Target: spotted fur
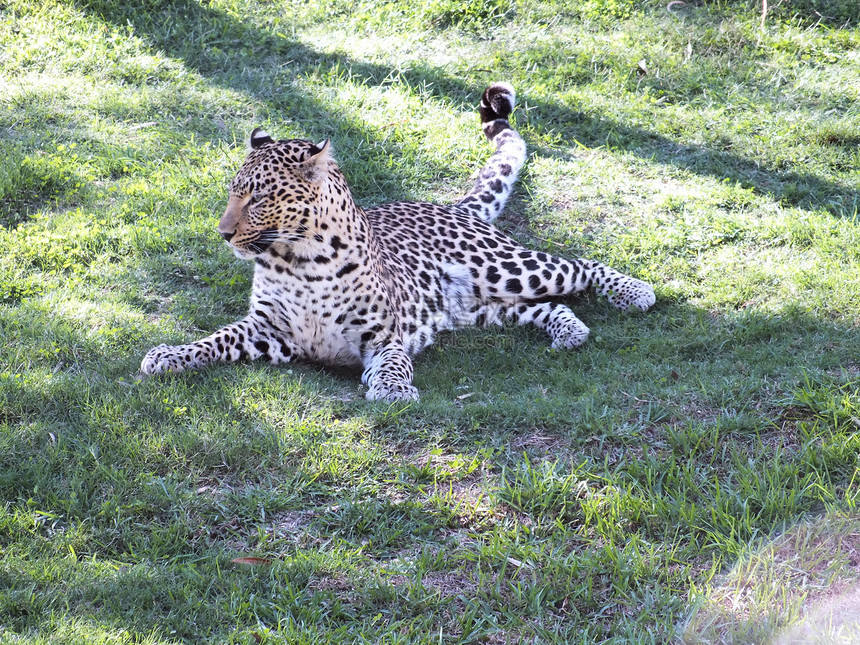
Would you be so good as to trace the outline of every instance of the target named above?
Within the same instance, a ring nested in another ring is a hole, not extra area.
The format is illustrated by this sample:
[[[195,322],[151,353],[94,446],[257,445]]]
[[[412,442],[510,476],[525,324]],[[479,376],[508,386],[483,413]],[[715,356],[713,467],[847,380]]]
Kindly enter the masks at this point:
[[[515,102],[513,87],[499,82],[485,89],[479,109],[484,133],[496,148],[467,195],[455,205],[400,202],[363,210],[355,204],[342,174],[331,156],[329,141],[275,140],[258,128],[251,134],[251,152],[231,183],[227,208],[217,228],[238,257],[256,262],[248,316],[199,341],[183,345],[154,347],[144,358],[140,369],[147,374],[182,371],[221,361],[261,358],[277,365],[301,358],[328,364],[363,367],[368,398],[391,401],[417,398],[411,357],[430,345],[440,331],[470,325],[531,323],[546,331],[557,348],[575,348],[585,341],[590,331],[559,298],[593,288],[620,309],[647,309],[656,301],[652,287],[593,260],[569,260],[524,248],[491,225],[504,206],[527,155],[524,142],[508,121]]]

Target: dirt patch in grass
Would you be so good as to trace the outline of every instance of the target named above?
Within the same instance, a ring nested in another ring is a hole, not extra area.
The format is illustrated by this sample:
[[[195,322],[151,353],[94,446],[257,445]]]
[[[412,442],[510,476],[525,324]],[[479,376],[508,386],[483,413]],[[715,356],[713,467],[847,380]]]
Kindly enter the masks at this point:
[[[562,437],[545,433],[540,428],[516,437],[511,441],[511,447],[519,452],[527,451],[531,457],[539,460],[566,461],[576,454],[571,450],[569,442]]]
[[[478,583],[471,577],[460,571],[435,571],[425,573],[416,580],[427,592],[437,594],[442,598],[453,598],[463,595],[474,595],[479,587]],[[392,586],[399,587],[410,584],[413,578],[403,575],[394,575],[388,581]]]
[[[311,511],[286,511],[274,515],[268,525],[268,530],[275,538],[299,540],[305,533],[311,521],[316,514]]]

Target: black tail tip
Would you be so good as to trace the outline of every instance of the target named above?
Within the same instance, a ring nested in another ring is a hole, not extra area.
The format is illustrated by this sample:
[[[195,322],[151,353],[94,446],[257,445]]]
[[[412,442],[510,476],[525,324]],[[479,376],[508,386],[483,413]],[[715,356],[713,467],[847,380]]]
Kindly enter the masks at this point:
[[[516,96],[514,88],[510,84],[498,82],[491,85],[486,88],[482,96],[481,107],[481,113],[482,121],[485,122],[497,119],[507,119],[513,110],[515,105]]]

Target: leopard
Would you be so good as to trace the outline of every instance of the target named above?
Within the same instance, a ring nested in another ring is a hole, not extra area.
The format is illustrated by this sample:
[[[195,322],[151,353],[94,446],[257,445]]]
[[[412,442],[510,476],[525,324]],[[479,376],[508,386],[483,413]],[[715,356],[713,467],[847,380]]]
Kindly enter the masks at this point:
[[[357,204],[332,152],[331,140],[275,139],[261,127],[251,132],[247,157],[229,185],[227,204],[216,229],[238,258],[255,263],[248,315],[193,343],[155,346],[143,357],[140,369],[144,375],[177,373],[221,362],[260,360],[279,366],[296,360],[360,369],[367,399],[388,402],[417,400],[419,391],[413,384],[413,357],[432,344],[442,331],[472,326],[532,324],[548,333],[555,349],[579,348],[591,332],[564,301],[591,289],[622,311],[648,310],[656,302],[653,286],[594,260],[565,258],[523,246],[492,224],[501,215],[528,155],[524,139],[510,121],[516,105],[516,92],[508,82],[494,82],[483,90],[478,110],[483,134],[494,148],[468,192],[453,204],[398,201],[364,209]]]

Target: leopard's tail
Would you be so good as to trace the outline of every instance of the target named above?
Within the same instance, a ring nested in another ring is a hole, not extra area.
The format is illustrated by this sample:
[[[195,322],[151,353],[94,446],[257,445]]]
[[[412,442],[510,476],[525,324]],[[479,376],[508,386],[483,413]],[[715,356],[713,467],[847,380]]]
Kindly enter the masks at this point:
[[[492,222],[502,211],[526,157],[526,146],[518,132],[512,128],[509,119],[515,105],[515,91],[508,83],[494,83],[484,90],[479,110],[484,134],[496,146],[496,150],[480,172],[474,186],[459,204],[486,222]]]

